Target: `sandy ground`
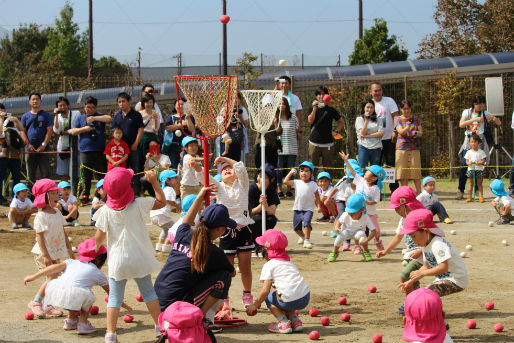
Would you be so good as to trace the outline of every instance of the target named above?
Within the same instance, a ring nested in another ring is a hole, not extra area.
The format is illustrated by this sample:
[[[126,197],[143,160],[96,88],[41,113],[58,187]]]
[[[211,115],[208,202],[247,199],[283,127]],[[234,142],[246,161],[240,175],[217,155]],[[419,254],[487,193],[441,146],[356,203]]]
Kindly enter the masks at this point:
[[[365,264],[360,256],[344,251],[336,263],[328,263],[326,259],[333,243],[333,238],[322,236],[322,231],[331,229],[329,224],[314,224],[313,237],[314,249],[306,250],[296,244],[296,237],[292,230],[292,200],[284,200],[279,208],[278,215],[280,222],[278,226],[290,240],[289,253],[311,288],[311,303],[301,314],[305,329],[304,333],[285,335],[269,333],[266,328],[274,319],[268,310],[261,309],[256,317],[249,317],[242,311],[241,296],[242,289],[239,275],[234,280],[230,293],[235,316],[248,319],[249,325],[225,330],[217,336],[219,342],[288,342],[307,341],[310,330],[318,330],[324,342],[371,342],[373,334],[382,333],[385,342],[402,342],[402,318],[394,312],[403,300],[403,294],[396,289],[401,268],[401,246],[385,258]],[[514,299],[512,289],[514,278],[511,265],[514,243],[514,227],[510,225],[489,227],[488,222],[497,218],[489,204],[469,203],[453,200],[453,193],[443,192],[444,186],[439,193],[455,225],[440,224],[447,233],[449,241],[461,252],[468,243],[474,247],[465,260],[470,279],[469,287],[465,291],[443,298],[444,309],[451,327],[450,334],[455,342],[514,342]],[[0,342],[102,342],[105,331],[105,304],[103,290],[95,288],[100,314],[89,319],[99,329],[95,334],[78,337],[75,333],[62,330],[63,318],[26,321],[23,316],[27,309],[27,304],[39,286],[39,281],[24,287],[22,280],[24,276],[36,270],[30,250],[34,242],[34,232],[25,230],[11,231],[5,217],[0,222],[0,289],[1,308],[0,317]],[[153,324],[144,304],[136,302],[137,287],[131,280],[127,286],[125,300],[134,307],[135,322],[129,324],[119,321],[118,335],[120,342],[154,342]],[[387,201],[379,204],[379,219],[386,244],[391,238],[399,218],[394,212],[386,210]],[[75,245],[94,234],[92,227],[66,228]],[[259,274],[264,261],[260,259],[253,259],[254,284],[252,293],[257,294],[260,289]],[[81,207],[80,223],[89,223],[89,207]],[[321,315],[315,318],[308,316],[308,308],[317,307]],[[325,328],[319,323],[322,315],[329,316],[331,325]],[[469,330],[465,326],[468,319],[477,320],[477,329]],[[503,322],[505,332],[494,333],[493,324]],[[148,225],[151,237],[155,241],[159,232],[158,228]],[[342,323],[339,316],[344,312],[351,314],[351,322]],[[487,301],[495,301],[495,310],[486,311],[483,304]],[[348,298],[348,305],[340,306],[336,301],[341,294]],[[378,290],[374,295],[367,291],[368,285],[375,285]],[[512,243],[508,247],[501,244],[503,238]],[[430,277],[421,281],[424,286],[431,281]],[[166,258],[162,252],[157,257],[164,262]],[[449,230],[456,230],[456,235],[449,235]],[[489,202],[492,195],[486,191]],[[371,246],[372,255],[377,251]]]

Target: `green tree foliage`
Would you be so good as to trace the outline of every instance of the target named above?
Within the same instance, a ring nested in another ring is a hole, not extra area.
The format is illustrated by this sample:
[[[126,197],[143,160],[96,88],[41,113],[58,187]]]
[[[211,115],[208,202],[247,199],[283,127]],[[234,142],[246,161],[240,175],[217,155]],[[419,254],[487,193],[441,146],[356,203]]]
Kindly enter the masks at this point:
[[[48,44],[44,50],[43,55],[47,60],[51,60],[54,56],[60,56],[62,62],[62,66],[66,69],[70,69],[78,67],[85,67],[87,60],[87,51],[88,41],[85,32],[80,35],[78,24],[73,21],[73,9],[68,0],[60,12],[60,17],[55,19],[55,26],[50,32],[48,40]]]
[[[365,29],[362,39],[356,40],[353,53],[349,57],[350,65],[355,65],[373,63],[379,63],[397,61],[405,61],[408,57],[408,51],[399,43],[396,35],[389,36],[387,24],[385,20],[381,18],[376,18],[374,26],[368,29]]]
[[[244,52],[242,57],[236,61],[237,67],[232,67],[232,69],[239,77],[240,75],[241,88],[246,89],[250,89],[255,88],[254,81],[261,75],[261,71],[257,71],[252,63],[254,63],[259,57],[255,56],[248,52]]]
[[[102,56],[99,60],[95,60],[94,63],[94,67],[97,68],[123,68],[123,66],[117,59],[112,56]]]
[[[484,53],[514,51],[514,1],[510,0],[438,0],[434,15],[434,19],[439,28],[436,32],[425,37],[420,43],[416,52],[420,54],[420,58],[428,58],[477,54]]]

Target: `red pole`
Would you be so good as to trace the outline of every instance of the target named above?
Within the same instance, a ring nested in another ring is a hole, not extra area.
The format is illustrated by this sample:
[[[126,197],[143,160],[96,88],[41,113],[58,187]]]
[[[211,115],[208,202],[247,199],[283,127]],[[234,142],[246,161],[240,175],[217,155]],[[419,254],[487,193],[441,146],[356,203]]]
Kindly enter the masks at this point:
[[[209,184],[209,145],[208,140],[204,135],[203,140],[204,144],[204,185],[207,187]],[[208,191],[205,196],[205,207],[209,206],[210,200],[210,192]]]

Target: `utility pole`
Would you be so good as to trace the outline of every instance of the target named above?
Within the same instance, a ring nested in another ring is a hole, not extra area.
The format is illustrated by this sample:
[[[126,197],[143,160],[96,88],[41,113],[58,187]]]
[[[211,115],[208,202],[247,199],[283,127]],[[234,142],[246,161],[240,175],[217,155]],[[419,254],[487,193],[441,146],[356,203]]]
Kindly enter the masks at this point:
[[[177,59],[177,75],[182,75],[182,54],[181,52],[176,55],[172,57],[175,58]]]
[[[359,0],[359,39],[362,39],[363,35],[363,4],[362,0]]]
[[[142,48],[140,47],[138,47],[138,56],[137,60],[138,66],[138,77],[141,78],[141,54]]]
[[[222,30],[223,36],[223,75],[227,75],[228,74],[227,65],[227,24],[222,24],[223,32]],[[222,0],[223,10],[222,8],[223,15],[227,15],[226,4],[226,0]]]
[[[91,78],[93,70],[93,61],[94,63],[93,56],[93,5],[92,0],[89,0],[89,18],[88,39],[88,78]]]

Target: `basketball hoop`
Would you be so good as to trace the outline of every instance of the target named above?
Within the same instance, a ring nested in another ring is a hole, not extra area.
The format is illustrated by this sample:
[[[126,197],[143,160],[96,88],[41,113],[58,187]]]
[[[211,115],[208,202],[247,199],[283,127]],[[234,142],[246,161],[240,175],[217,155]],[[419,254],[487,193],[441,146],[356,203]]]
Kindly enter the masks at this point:
[[[282,92],[273,90],[243,90],[241,92],[247,104],[250,118],[250,128],[255,131],[261,134],[261,188],[261,194],[265,196],[265,134],[276,130],[275,128],[271,128],[275,118],[277,110],[282,102]],[[262,219],[261,236],[266,231],[266,215],[264,207],[262,207]]]
[[[177,99],[180,99],[180,92],[184,96],[190,106],[196,125],[201,129],[204,149],[204,185],[209,185],[209,147],[208,140],[218,137],[224,133],[232,117],[234,105],[237,98],[237,76],[219,75],[182,75],[174,77],[177,95]],[[181,106],[179,106],[179,114],[182,132],[186,134],[183,127]],[[205,197],[205,206],[209,205],[209,191]]]

